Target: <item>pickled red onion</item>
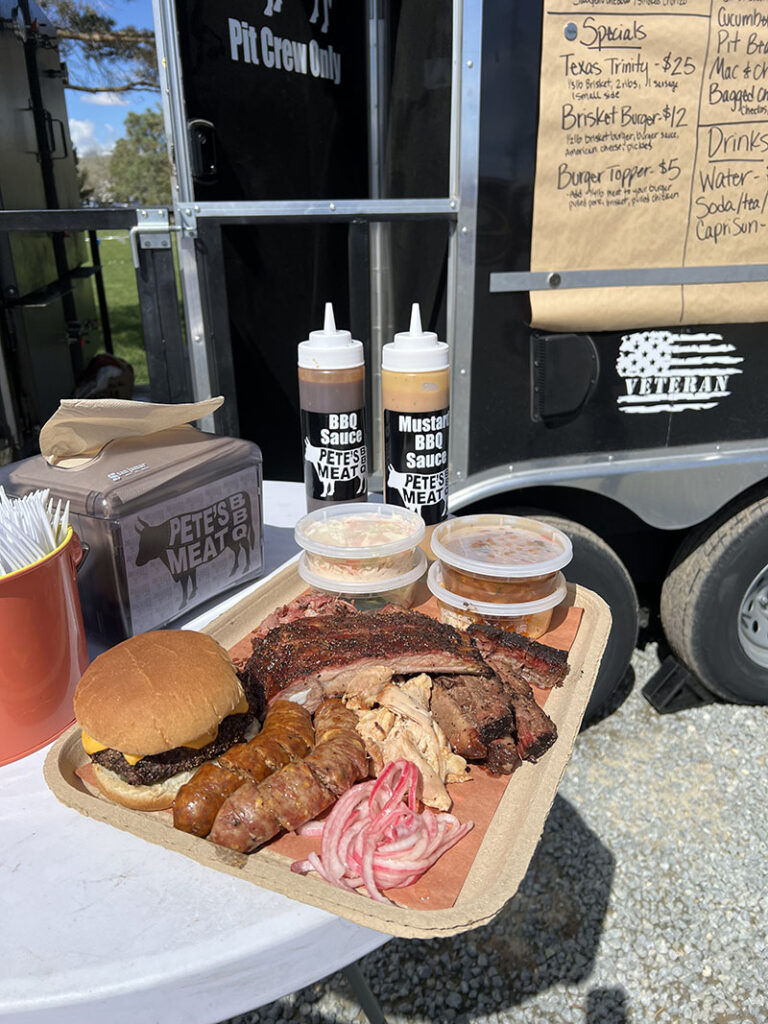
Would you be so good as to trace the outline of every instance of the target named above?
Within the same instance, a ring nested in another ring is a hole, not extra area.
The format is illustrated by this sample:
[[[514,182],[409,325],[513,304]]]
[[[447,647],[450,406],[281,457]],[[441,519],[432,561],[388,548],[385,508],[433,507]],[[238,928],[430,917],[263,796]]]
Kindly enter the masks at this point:
[[[462,824],[450,813],[434,813],[428,808],[418,812],[416,797],[420,773],[416,765],[403,758],[388,764],[377,779],[355,785],[340,798],[322,825],[321,851],[291,865],[291,871],[303,874],[315,871],[336,887],[350,892],[363,887],[370,897],[380,902],[391,903],[380,890],[411,885],[448,850],[473,828],[472,821]]]

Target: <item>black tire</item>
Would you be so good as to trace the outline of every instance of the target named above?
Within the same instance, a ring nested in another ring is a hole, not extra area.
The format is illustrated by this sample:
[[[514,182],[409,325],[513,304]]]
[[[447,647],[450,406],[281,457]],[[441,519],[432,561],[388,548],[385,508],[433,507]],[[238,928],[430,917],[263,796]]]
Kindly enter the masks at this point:
[[[620,558],[598,535],[579,523],[556,516],[537,514],[536,519],[550,523],[568,535],[573,543],[573,561],[563,570],[567,580],[593,590],[606,601],[612,613],[612,624],[606,648],[585,715],[585,722],[592,718],[608,701],[625,678],[637,640],[639,625],[639,607],[634,583]]]
[[[759,591],[765,602],[768,592],[768,497],[764,497],[734,513],[722,513],[712,521],[689,534],[682,546],[662,587],[660,613],[667,640],[678,659],[713,693],[733,703],[768,704],[768,613],[757,599]],[[740,611],[750,591],[753,596],[742,618]],[[756,658],[762,653],[767,663],[761,665]],[[766,576],[765,589],[759,579],[764,572]]]

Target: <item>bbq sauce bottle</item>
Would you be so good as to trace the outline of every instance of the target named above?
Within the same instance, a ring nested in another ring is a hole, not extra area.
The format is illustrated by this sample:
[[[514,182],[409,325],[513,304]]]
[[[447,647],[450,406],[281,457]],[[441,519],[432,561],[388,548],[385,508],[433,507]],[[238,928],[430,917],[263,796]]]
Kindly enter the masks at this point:
[[[309,339],[298,344],[298,372],[303,459],[307,507],[308,512],[332,504],[367,501],[367,458],[364,419],[365,366],[362,342],[352,339],[349,331],[336,329],[332,303],[326,303],[324,329],[310,332]]]
[[[419,304],[413,304],[409,331],[396,334],[392,342],[383,346],[381,379],[384,435],[384,497],[386,502],[406,507],[420,514],[429,527],[447,518],[449,410],[450,373],[447,344],[438,340],[436,333],[422,331]]]

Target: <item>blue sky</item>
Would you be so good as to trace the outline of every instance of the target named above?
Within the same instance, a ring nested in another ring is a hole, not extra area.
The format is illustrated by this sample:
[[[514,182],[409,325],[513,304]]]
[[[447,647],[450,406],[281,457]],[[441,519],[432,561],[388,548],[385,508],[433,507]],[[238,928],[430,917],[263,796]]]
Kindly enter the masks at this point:
[[[72,140],[80,155],[95,152],[109,152],[118,138],[122,137],[124,119],[129,112],[140,112],[159,103],[159,94],[155,92],[111,93],[90,94],[67,90],[66,95],[70,129]],[[93,6],[114,18],[119,26],[132,25],[138,28],[151,28],[153,24],[151,0],[92,0]]]

